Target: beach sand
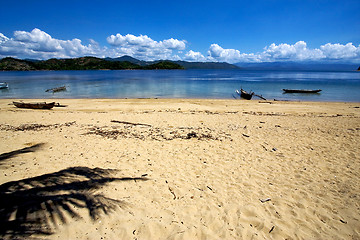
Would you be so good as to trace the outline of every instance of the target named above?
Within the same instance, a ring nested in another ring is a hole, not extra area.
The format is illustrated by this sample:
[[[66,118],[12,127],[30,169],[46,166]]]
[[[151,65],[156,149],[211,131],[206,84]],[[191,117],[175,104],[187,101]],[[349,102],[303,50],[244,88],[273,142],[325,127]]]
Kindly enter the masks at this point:
[[[360,239],[360,103],[283,102],[183,99],[66,99],[54,100],[68,107],[56,107],[51,110],[35,110],[14,108],[10,99],[1,99],[0,104],[0,197],[1,236],[6,239],[31,237],[51,239]]]

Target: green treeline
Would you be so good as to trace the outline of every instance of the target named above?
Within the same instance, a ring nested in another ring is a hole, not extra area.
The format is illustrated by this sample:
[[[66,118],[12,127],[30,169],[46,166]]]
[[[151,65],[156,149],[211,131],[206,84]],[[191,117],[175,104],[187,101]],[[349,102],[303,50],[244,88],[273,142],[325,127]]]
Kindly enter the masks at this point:
[[[156,63],[144,66],[139,65],[128,61],[111,61],[94,57],[85,57],[69,59],[52,59],[39,61],[29,60],[22,60],[8,57],[0,60],[0,70],[5,71],[23,71],[46,70],[138,70],[145,69],[143,70],[164,69],[185,69],[180,65],[170,61],[160,61]]]

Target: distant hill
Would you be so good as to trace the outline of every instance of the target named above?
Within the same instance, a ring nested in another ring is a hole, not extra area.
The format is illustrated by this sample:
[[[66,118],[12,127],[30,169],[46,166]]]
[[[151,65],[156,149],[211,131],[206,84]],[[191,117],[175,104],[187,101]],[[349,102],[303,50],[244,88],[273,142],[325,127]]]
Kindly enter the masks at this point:
[[[120,61],[118,62],[126,61],[142,66],[151,65],[149,64],[148,63],[148,62],[140,60],[137,59],[127,55],[124,56],[116,58],[105,58],[105,60],[112,61]]]
[[[224,62],[192,62],[180,61],[176,61],[174,62],[182,66],[186,69],[241,69],[238,66]]]
[[[227,63],[223,62],[197,62],[177,61],[169,61],[180,65],[186,69],[239,69],[239,67],[232,64]],[[155,64],[164,60],[152,61],[142,61],[134,58],[130,56],[121,56],[123,57],[115,58],[106,58],[107,60],[112,61],[128,61],[132,63],[137,64],[141,66],[145,66]]]
[[[93,57],[85,57],[69,59],[52,59],[40,61],[22,60],[8,57],[0,60],[0,70],[5,71],[22,71],[45,70],[107,70],[144,69],[148,70],[155,69],[184,69],[181,65],[168,61],[160,61],[156,63],[143,66],[133,63],[129,61],[112,61],[104,59]]]
[[[124,56],[117,58],[107,58],[85,57],[66,59],[59,59],[37,60],[30,59],[24,60],[8,57],[0,60],[0,71],[22,71],[45,70],[99,70],[104,69],[113,70],[136,69],[143,69],[147,70],[156,69],[239,69],[239,67],[225,62],[197,62],[175,61],[164,60],[152,61],[145,61],[139,60],[130,56]]]
[[[356,70],[357,64],[349,63],[336,63],[314,62],[263,62],[261,63],[236,63],[236,65],[244,69],[253,70],[298,70],[319,71],[352,71]]]
[[[33,66],[31,61],[15,59],[16,58],[7,57],[0,60],[0,70],[7,71],[28,71],[35,70],[37,69]]]

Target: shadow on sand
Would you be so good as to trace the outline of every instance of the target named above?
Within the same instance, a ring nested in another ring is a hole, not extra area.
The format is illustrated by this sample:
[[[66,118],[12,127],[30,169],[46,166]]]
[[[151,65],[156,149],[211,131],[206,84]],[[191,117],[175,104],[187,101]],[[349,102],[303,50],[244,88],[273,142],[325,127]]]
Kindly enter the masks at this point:
[[[120,181],[128,181],[147,180],[147,178],[118,178],[112,177],[117,170],[96,168],[92,169],[87,167],[72,167],[56,172],[35,177],[5,183],[0,186],[0,239],[12,239],[33,238],[37,236],[53,234],[58,224],[66,223],[68,217],[77,219],[81,217],[77,209],[87,209],[90,217],[94,220],[98,219],[103,214],[107,214],[113,211],[117,208],[126,206],[125,202],[109,198],[100,194],[95,194],[95,190],[111,182]],[[17,151],[22,154],[24,149]]]
[[[31,152],[35,152],[35,151],[40,149],[45,143],[41,143],[28,147],[27,147],[17,150],[6,153],[0,154],[0,163],[5,160],[12,158],[20,154]]]

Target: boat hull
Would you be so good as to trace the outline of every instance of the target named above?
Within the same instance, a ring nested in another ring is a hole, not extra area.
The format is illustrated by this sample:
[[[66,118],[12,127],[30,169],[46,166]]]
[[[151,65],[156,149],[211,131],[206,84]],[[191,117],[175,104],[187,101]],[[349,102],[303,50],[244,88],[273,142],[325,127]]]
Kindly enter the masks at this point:
[[[31,103],[17,102],[13,102],[14,105],[19,108],[37,109],[51,109],[55,106],[55,102],[47,103]]]
[[[0,83],[0,89],[7,89],[8,88],[8,84],[6,83]]]
[[[249,93],[242,89],[240,89],[240,93],[237,89],[237,93],[241,96],[240,97],[247,100],[251,100],[253,95],[255,94],[253,93]]]
[[[320,89],[314,90],[298,89],[284,89],[282,90],[286,93],[318,93],[323,90]]]
[[[47,89],[46,92],[53,92],[53,93],[62,91],[66,91],[66,89],[67,91],[66,86],[62,86],[62,87],[53,88],[51,89]]]

